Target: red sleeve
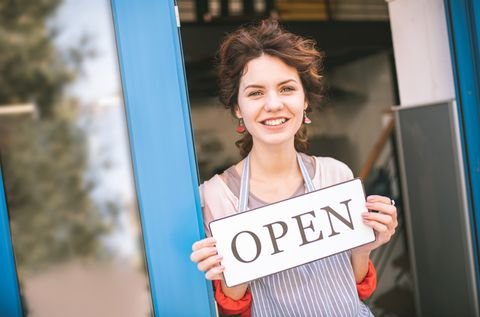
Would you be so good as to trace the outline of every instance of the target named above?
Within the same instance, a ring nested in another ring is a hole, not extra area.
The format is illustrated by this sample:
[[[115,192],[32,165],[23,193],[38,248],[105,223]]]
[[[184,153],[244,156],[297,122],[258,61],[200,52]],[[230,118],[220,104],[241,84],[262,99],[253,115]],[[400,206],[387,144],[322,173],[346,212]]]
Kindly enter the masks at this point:
[[[356,284],[357,290],[359,297],[361,300],[365,300],[370,297],[373,292],[375,291],[376,287],[376,281],[377,276],[375,268],[372,262],[369,260],[367,273],[364,279],[360,282]]]
[[[251,307],[252,296],[250,291],[248,288],[245,294],[242,298],[238,300],[234,300],[228,297],[223,293],[220,280],[213,280],[214,292],[214,296],[219,308],[220,313],[227,315],[239,315],[242,317],[251,317],[250,305]]]

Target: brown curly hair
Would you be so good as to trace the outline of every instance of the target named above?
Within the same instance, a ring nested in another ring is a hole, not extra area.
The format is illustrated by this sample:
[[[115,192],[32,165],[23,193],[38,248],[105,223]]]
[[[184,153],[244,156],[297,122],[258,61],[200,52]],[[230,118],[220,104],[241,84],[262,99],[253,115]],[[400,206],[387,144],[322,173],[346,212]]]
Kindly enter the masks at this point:
[[[217,53],[217,72],[219,91],[219,98],[226,108],[230,110],[235,117],[235,107],[238,103],[238,95],[240,80],[244,72],[245,67],[248,62],[265,54],[278,58],[298,71],[308,104],[307,112],[311,111],[312,107],[319,106],[322,98],[323,86],[322,77],[319,73],[323,56],[316,48],[316,42],[311,39],[307,39],[284,30],[275,19],[266,19],[254,24],[243,26],[225,37]],[[303,124],[295,136],[295,149],[300,152],[305,152],[308,147],[306,128]],[[243,158],[252,150],[253,142],[251,135],[247,132],[236,143]]]

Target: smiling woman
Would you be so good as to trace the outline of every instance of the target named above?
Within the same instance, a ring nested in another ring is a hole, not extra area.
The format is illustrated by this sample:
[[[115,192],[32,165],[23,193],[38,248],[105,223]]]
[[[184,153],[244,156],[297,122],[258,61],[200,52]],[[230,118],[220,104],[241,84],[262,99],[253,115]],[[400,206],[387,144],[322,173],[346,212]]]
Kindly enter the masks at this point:
[[[315,42],[293,34],[282,29],[275,20],[268,19],[254,25],[242,27],[225,38],[220,48],[218,56],[218,72],[221,101],[237,119],[242,138],[236,143],[242,155],[242,160],[200,186],[205,230],[209,236],[209,223],[214,220],[300,195],[351,179],[354,175],[345,164],[332,158],[316,157],[305,154],[307,149],[306,126],[310,121],[306,114],[319,104],[322,94],[322,85],[320,73],[321,55],[315,48]],[[239,314],[246,316],[372,316],[370,310],[362,301],[374,291],[376,274],[370,259],[370,252],[388,241],[394,232],[397,225],[396,208],[390,204],[390,198],[379,196],[369,196],[364,207],[380,211],[376,213],[362,212],[362,222],[375,230],[376,241],[353,249],[232,287],[225,285],[223,273],[227,268],[223,266],[221,254],[217,254],[216,241],[211,237],[193,243],[191,258],[205,274],[206,278],[214,281],[216,291],[215,297],[221,311],[228,314]]]

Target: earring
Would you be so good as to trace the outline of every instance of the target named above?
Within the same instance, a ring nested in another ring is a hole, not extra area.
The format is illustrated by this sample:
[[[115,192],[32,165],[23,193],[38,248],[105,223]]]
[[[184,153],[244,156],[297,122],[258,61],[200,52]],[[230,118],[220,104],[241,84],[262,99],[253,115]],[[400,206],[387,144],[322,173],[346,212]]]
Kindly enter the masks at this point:
[[[303,123],[307,125],[311,124],[312,122],[310,118],[308,118],[307,113],[305,110],[304,113]]]
[[[239,118],[238,124],[236,128],[236,132],[240,134],[244,133],[246,130],[244,123],[242,118]]]

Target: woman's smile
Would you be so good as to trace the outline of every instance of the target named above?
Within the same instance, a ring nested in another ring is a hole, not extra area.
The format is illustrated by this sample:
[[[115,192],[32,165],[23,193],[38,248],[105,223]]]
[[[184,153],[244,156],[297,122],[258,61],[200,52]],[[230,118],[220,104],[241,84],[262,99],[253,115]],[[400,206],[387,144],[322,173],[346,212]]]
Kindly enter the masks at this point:
[[[263,124],[270,127],[277,127],[282,125],[288,121],[288,119],[286,118],[274,118],[270,119],[266,119],[260,122]]]

